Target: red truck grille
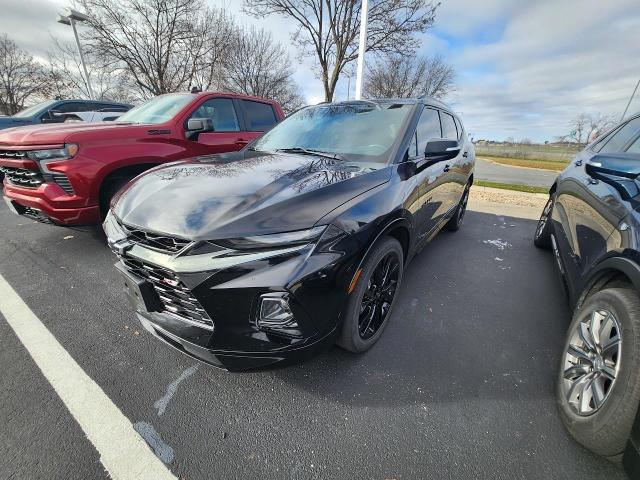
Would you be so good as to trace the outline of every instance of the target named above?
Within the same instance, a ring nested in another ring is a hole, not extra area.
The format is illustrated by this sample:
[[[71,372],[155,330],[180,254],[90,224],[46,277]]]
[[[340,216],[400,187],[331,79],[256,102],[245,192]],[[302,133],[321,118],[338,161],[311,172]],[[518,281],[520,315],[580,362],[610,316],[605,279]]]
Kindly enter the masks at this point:
[[[44,178],[40,172],[23,168],[10,167],[0,166],[0,172],[4,173],[7,180],[12,184],[23,187],[36,188],[44,182]]]
[[[22,159],[27,157],[27,153],[24,151],[18,151],[12,150],[0,149],[0,157],[3,157],[11,159]]]

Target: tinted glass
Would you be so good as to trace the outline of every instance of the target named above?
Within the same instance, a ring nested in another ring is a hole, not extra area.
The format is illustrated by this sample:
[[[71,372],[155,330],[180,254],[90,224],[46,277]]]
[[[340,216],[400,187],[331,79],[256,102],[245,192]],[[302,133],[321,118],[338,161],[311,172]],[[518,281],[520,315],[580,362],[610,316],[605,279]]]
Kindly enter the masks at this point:
[[[12,117],[23,118],[30,117],[38,113],[42,110],[48,107],[56,102],[55,100],[50,100],[48,101],[42,102],[35,105],[22,110],[14,115]]]
[[[427,142],[434,138],[442,138],[439,115],[437,111],[429,108],[425,108],[422,113],[417,128],[417,151],[424,153]]]
[[[275,114],[271,105],[254,101],[242,100],[245,113],[245,117],[247,122],[247,128],[251,131],[264,131],[269,129],[278,122],[277,121]]]
[[[638,137],[630,146],[627,150],[627,152],[632,153],[640,153],[640,137]]]
[[[302,148],[335,154],[347,160],[388,163],[391,150],[404,132],[408,117],[414,106],[406,104],[371,104],[366,101],[352,104],[322,105],[304,108],[287,118],[261,137],[253,146],[256,151],[276,151],[281,149]]]
[[[239,131],[240,129],[232,99],[219,98],[206,100],[201,106],[197,108],[191,116],[191,118],[212,118],[215,132],[220,132]]]
[[[458,133],[458,138],[459,140],[462,138],[463,128],[461,123],[459,119],[455,117],[454,118]]]
[[[453,117],[445,112],[441,112],[441,116],[443,133],[443,138],[447,139],[458,140],[458,134],[455,122]]]
[[[119,118],[117,122],[127,122],[149,124],[159,124],[170,120],[188,104],[193,100],[193,94],[170,94],[156,97],[143,104],[131,109]]]
[[[626,145],[640,130],[640,117],[631,120],[615,132],[597,151],[604,153],[614,153],[623,151]]]
[[[407,153],[408,157],[413,158],[411,157],[415,157],[418,155],[417,142],[417,136],[415,132],[414,134],[410,141]]]

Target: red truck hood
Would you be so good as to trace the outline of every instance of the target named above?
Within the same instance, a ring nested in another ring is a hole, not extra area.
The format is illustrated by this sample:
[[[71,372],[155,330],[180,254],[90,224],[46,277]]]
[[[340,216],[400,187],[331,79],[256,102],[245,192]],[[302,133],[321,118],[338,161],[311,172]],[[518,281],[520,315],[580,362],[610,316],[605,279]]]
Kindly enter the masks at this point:
[[[94,137],[103,133],[107,133],[112,134],[120,129],[129,139],[135,131],[141,127],[145,130],[151,128],[158,128],[158,125],[135,125],[122,123],[112,122],[82,123],[84,122],[69,122],[65,123],[44,125],[32,125],[0,130],[0,145],[24,146],[25,145],[52,145],[81,140],[86,136],[90,136]]]

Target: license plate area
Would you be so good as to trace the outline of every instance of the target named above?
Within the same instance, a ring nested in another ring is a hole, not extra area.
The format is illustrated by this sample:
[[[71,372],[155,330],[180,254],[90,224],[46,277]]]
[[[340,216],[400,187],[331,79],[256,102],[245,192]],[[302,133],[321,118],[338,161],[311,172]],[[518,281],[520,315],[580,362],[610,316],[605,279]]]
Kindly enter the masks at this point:
[[[157,312],[162,310],[163,306],[153,286],[150,282],[127,271],[125,267],[119,262],[115,264],[116,270],[121,274],[121,278],[123,282],[123,288],[129,301],[135,309],[144,312]]]

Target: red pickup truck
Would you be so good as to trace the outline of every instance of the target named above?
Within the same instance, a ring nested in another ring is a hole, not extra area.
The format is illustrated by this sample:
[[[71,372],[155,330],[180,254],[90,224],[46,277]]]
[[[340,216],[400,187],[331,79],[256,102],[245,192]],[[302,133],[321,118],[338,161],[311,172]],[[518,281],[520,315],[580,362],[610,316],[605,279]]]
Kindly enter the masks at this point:
[[[75,123],[29,126],[7,129],[0,132],[0,172],[4,174],[4,199],[14,212],[44,222],[70,226],[99,223],[108,209],[110,199],[123,185],[142,172],[156,165],[191,157],[238,150],[283,119],[283,111],[277,103],[259,98],[223,93],[202,92],[198,93],[178,93],[159,96],[127,112],[116,121],[90,124]]]

